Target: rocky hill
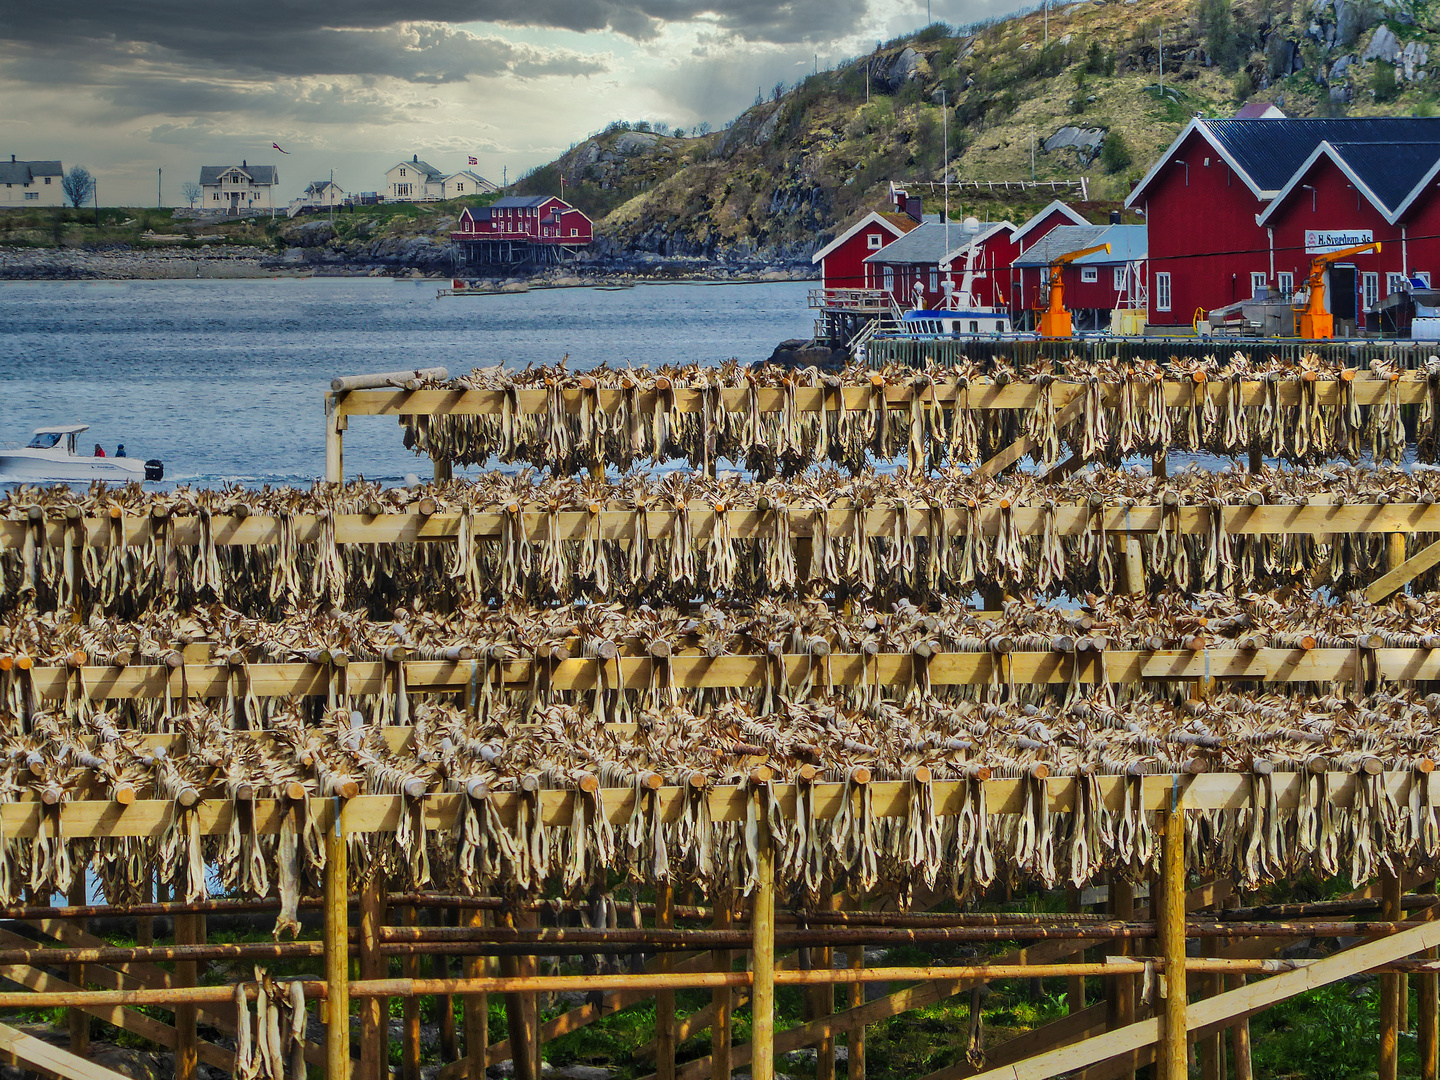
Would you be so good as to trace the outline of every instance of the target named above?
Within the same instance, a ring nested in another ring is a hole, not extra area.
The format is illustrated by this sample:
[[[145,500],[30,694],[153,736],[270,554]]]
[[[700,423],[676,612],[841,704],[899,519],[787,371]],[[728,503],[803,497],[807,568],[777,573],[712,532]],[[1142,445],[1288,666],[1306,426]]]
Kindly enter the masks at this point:
[[[1228,116],[1251,100],[1273,101],[1291,116],[1431,113],[1436,109],[1440,82],[1438,0],[1157,0],[1083,0],[1038,12],[960,31],[938,24],[790,87],[778,86],[719,132],[673,133],[619,122],[526,177],[517,187],[524,193],[555,192],[563,175],[566,197],[599,220],[597,255],[796,263],[866,210],[884,205],[887,181],[939,182],[945,174],[943,108],[948,109],[951,181],[1008,181],[1089,178],[1089,195],[1100,213],[1122,200],[1132,184],[1193,114]],[[972,186],[952,191],[952,213],[1019,220],[1052,198],[1049,189],[976,192]],[[926,193],[926,210],[938,209],[938,196]]]

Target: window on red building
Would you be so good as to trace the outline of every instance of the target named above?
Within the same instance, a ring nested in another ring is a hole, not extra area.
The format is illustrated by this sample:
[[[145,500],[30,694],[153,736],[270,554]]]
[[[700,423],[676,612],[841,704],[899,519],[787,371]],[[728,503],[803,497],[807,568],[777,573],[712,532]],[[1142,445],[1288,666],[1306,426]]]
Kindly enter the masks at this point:
[[[1170,311],[1172,302],[1171,287],[1171,274],[1167,272],[1157,272],[1155,276],[1155,305],[1157,311]]]

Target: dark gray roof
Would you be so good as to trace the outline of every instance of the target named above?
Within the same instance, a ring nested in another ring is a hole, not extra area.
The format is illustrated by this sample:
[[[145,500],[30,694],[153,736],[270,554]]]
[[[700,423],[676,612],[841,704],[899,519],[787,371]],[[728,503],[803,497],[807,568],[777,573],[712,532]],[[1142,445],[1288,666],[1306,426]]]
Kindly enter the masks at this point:
[[[1335,151],[1383,205],[1384,209],[1393,212],[1440,159],[1440,141],[1386,144],[1383,153],[1377,153],[1373,145],[1353,142],[1332,144]]]
[[[42,161],[0,161],[0,183],[24,184],[32,182],[35,177],[64,175],[60,161]]]
[[[491,209],[504,208],[539,207],[554,196],[544,195],[538,196],[505,196],[491,204]]]
[[[1108,265],[1143,260],[1147,257],[1147,231],[1144,225],[1078,225],[1057,226],[1013,261],[1014,266],[1047,266],[1053,259],[1066,253],[1105,243],[1111,244],[1111,253],[1100,251],[1075,260],[1075,265]]]
[[[1358,146],[1386,146],[1385,152],[1375,157],[1388,157],[1392,144],[1440,142],[1440,118],[1392,117],[1363,118],[1265,119],[1208,119],[1200,121],[1215,140],[1261,191],[1274,192],[1284,187],[1294,172],[1310,155],[1321,141]]]
[[[274,185],[278,183],[278,169],[272,165],[232,165],[223,166],[201,166],[200,185],[217,185],[224,174],[233,170],[238,170],[247,174],[257,183]]]

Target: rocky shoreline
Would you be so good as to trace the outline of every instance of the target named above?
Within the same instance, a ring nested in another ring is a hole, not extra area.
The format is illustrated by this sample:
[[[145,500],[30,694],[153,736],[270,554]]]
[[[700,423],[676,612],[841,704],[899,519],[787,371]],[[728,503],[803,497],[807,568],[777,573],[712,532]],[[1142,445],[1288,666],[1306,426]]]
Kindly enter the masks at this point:
[[[33,248],[0,246],[0,281],[230,279],[301,276],[428,278],[449,282],[451,270],[432,258],[348,257],[333,250],[292,248],[280,253],[247,246],[217,244],[198,247]],[[590,260],[519,275],[489,278],[479,282],[475,291],[500,293],[539,288],[620,286],[650,282],[752,282],[814,280],[816,272],[808,263],[724,262],[701,259],[637,255]]]

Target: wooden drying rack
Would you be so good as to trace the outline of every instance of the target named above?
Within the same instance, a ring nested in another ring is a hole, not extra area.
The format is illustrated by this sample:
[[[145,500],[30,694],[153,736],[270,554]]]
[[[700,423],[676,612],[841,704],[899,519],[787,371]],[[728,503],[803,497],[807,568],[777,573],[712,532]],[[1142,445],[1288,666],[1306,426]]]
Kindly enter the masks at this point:
[[[458,389],[362,389],[325,393],[326,443],[326,481],[337,483],[343,481],[343,437],[350,416],[390,416],[501,415],[508,405],[523,414],[543,414],[551,407],[549,389],[472,390]],[[1029,380],[922,383],[885,385],[884,377],[876,374],[871,385],[796,387],[792,407],[802,412],[839,411],[842,396],[845,410],[869,409],[881,388],[889,409],[920,407],[954,408],[957,401],[969,409],[1032,409],[1040,402],[1042,386]],[[663,378],[631,391],[608,387],[565,387],[560,393],[566,412],[579,414],[587,399],[612,414],[630,393],[634,395],[632,406],[647,414],[660,409],[697,414],[705,409],[705,390],[670,386]],[[1417,404],[1429,392],[1426,373],[1410,371],[1388,379],[1348,368],[1336,378],[1314,378],[1316,403],[1333,406],[1343,402],[1342,382],[1353,382],[1357,404],[1369,406],[1382,402],[1393,386],[1401,404]],[[723,387],[720,397],[726,412],[748,412],[753,394],[755,411],[772,414],[786,409],[786,391],[781,386]],[[1223,403],[1234,382],[1202,377],[1163,379],[1167,406],[1178,407],[1195,404],[1205,395]],[[1057,379],[1048,384],[1058,427],[1077,420],[1089,382]],[[988,476],[1017,462],[1030,448],[1024,439],[980,467]],[[1270,382],[1251,379],[1238,382],[1243,406],[1263,406]],[[1277,379],[1279,403],[1293,406],[1301,401],[1302,378]],[[1125,383],[1107,381],[1098,385],[1107,405],[1117,404]],[[436,477],[448,476],[449,462],[436,461]]]

